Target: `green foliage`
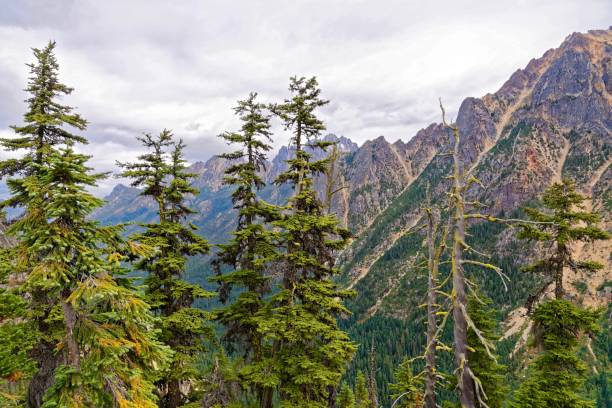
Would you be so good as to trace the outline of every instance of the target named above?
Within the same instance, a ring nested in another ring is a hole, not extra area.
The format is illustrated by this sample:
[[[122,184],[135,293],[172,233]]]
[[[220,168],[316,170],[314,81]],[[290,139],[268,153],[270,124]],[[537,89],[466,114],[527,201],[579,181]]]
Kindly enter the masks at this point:
[[[274,351],[271,339],[265,337],[271,309],[266,298],[270,291],[270,277],[266,275],[266,268],[279,257],[277,246],[278,234],[270,230],[266,224],[280,217],[279,209],[257,197],[257,192],[265,185],[260,175],[265,168],[266,152],[270,150],[270,124],[263,105],[255,101],[256,94],[252,92],[246,100],[239,101],[235,111],[243,123],[240,132],[226,132],[220,136],[230,143],[240,145],[239,150],[220,156],[233,162],[226,171],[225,183],[235,188],[231,198],[238,213],[238,223],[232,239],[226,244],[221,244],[213,264],[218,274],[213,280],[220,284],[220,298],[224,303],[230,300],[230,291],[235,287],[240,293],[230,304],[216,312],[216,320],[225,326],[225,338],[231,346],[243,354],[244,362],[239,372],[243,388],[255,394],[263,407],[270,406],[274,390],[278,385],[279,380],[274,367]],[[232,269],[224,273],[223,265],[228,265]]]
[[[244,398],[240,399],[240,383],[238,361],[228,358],[223,349],[209,357],[211,361],[207,361],[203,376],[203,397],[200,401],[193,403],[193,407],[236,408],[256,407]]]
[[[396,402],[395,407],[402,408],[420,408],[423,404],[423,378],[414,375],[412,366],[412,362],[409,358],[405,358],[396,370],[395,373],[395,382],[389,385],[389,389],[392,393],[392,400]]]
[[[50,43],[44,50],[33,50],[38,62],[29,66],[33,75],[26,90],[31,94],[24,126],[13,128],[21,138],[0,141],[6,149],[26,149],[20,158],[7,160],[0,164],[3,175],[22,176],[7,180],[11,196],[1,207],[20,205],[25,213],[11,225],[7,233],[18,240],[9,257],[4,259],[2,270],[11,269],[15,277],[25,276],[18,293],[27,301],[20,321],[32,326],[35,339],[26,338],[26,350],[36,365],[28,394],[29,405],[49,407],[105,406],[113,404],[155,407],[152,381],[160,368],[165,366],[169,351],[156,341],[153,319],[148,306],[124,277],[120,262],[129,251],[121,240],[119,227],[100,227],[89,215],[103,203],[88,192],[104,175],[90,173],[87,163],[89,157],[75,152],[72,145],[85,141],[84,137],[71,134],[63,126],[68,125],[83,131],[87,122],[54,100],[61,94],[68,94],[72,90],[57,81],[57,64],[53,55],[54,43]],[[27,345],[31,342],[35,343],[30,350]],[[24,369],[31,365],[24,362]]]
[[[537,273],[545,276],[545,285],[530,299],[529,306],[538,299],[548,286],[555,283],[555,297],[560,300],[564,295],[563,280],[563,268],[569,268],[575,271],[579,270],[594,271],[602,268],[599,263],[591,261],[576,262],[571,255],[570,245],[575,242],[590,242],[609,239],[611,235],[596,226],[600,219],[598,213],[586,211],[584,205],[585,197],[575,191],[575,183],[565,178],[561,183],[555,183],[543,193],[542,201],[547,211],[542,211],[535,208],[526,208],[525,211],[529,218],[540,224],[524,224],[518,238],[548,243],[553,245],[553,253],[549,257],[539,260],[523,269],[528,272]]]
[[[275,343],[275,363],[280,382],[281,407],[326,407],[329,396],[337,386],[343,373],[355,350],[346,333],[339,329],[336,319],[340,314],[348,314],[348,310],[341,304],[343,299],[353,294],[349,291],[339,290],[331,278],[337,273],[334,254],[346,245],[349,234],[347,230],[340,228],[335,217],[325,214],[324,207],[316,195],[313,185],[313,177],[324,172],[327,167],[327,160],[311,161],[311,154],[305,150],[304,146],[314,149],[325,149],[329,144],[318,139],[325,125],[315,116],[314,111],[328,102],[319,98],[320,92],[316,79],[297,78],[293,77],[290,82],[292,97],[282,104],[271,106],[272,111],[283,120],[286,129],[292,131],[292,143],[295,147],[295,157],[288,161],[289,168],[277,178],[276,183],[291,182],[295,191],[280,219],[272,224],[279,230],[285,249],[279,264],[282,272],[282,288],[272,297],[273,313],[268,322],[271,337]]]
[[[355,408],[370,408],[371,402],[368,391],[364,374],[362,372],[358,372],[356,377],[355,390]]]
[[[612,304],[609,304],[607,310],[602,315],[599,324],[601,328],[600,332],[593,340],[592,348],[597,359],[594,370],[589,370],[591,374],[586,384],[589,397],[596,399],[596,408],[608,408],[612,406],[612,320],[610,319],[612,311]]]
[[[499,357],[496,352],[495,346],[499,339],[497,332],[497,322],[495,310],[491,307],[492,301],[480,293],[477,298],[471,295],[468,302],[468,309],[469,315],[477,329],[480,330],[482,338],[487,342],[489,349],[488,351],[482,341],[471,327],[468,331],[468,343],[470,347],[468,354],[471,369],[482,384],[486,398],[482,397],[487,406],[491,408],[501,408],[508,390],[504,383],[504,374],[506,367],[498,363]],[[484,408],[484,405],[477,402],[477,407]]]
[[[14,176],[18,174],[27,175],[35,171],[33,164],[42,164],[43,158],[52,152],[57,146],[76,143],[88,143],[84,137],[70,133],[63,126],[68,126],[81,130],[85,130],[87,122],[80,115],[72,113],[73,108],[59,103],[57,99],[64,95],[72,94],[73,89],[59,82],[58,75],[59,67],[54,53],[55,47],[55,42],[51,41],[42,49],[32,49],[36,60],[36,64],[26,64],[30,69],[30,77],[25,91],[29,93],[29,97],[26,101],[28,105],[28,110],[24,115],[24,125],[11,127],[18,136],[13,138],[0,138],[0,146],[9,151],[25,151],[22,157],[4,160],[0,164],[0,177]],[[26,203],[10,200],[5,204],[16,205],[22,205]]]
[[[543,408],[548,407],[569,408],[594,407],[594,401],[586,399],[580,394],[585,379],[586,365],[578,358],[577,351],[580,337],[585,333],[594,333],[598,331],[598,313],[588,310],[581,309],[564,300],[552,300],[539,306],[533,313],[535,341],[543,350],[531,364],[528,375],[521,385],[511,405],[516,408],[523,407]]]
[[[340,388],[337,398],[337,408],[356,408],[355,396],[353,392],[349,385],[343,382]]]
[[[143,231],[133,234],[131,238],[138,245],[148,249],[136,264],[137,269],[145,272],[146,298],[155,314],[159,316],[158,326],[161,331],[160,339],[174,351],[170,367],[157,382],[162,407],[174,407],[195,401],[198,396],[193,385],[198,373],[195,364],[196,357],[205,350],[203,341],[213,335],[212,328],[205,323],[209,318],[208,312],[191,306],[195,300],[214,296],[197,285],[181,279],[186,267],[186,257],[205,254],[209,249],[208,242],[197,234],[194,226],[185,222],[185,218],[194,211],[185,204],[186,195],[197,194],[197,190],[190,185],[193,174],[186,172],[182,141],[174,142],[172,133],[165,129],[156,137],[146,134],[139,139],[148,152],[140,156],[137,163],[118,163],[125,169],[121,175],[133,179],[132,186],[143,187],[142,195],[153,198],[158,206],[159,223],[142,224]],[[190,389],[192,393],[184,393],[185,388]]]
[[[12,248],[0,249],[0,315],[2,319],[0,326],[0,371],[0,377],[12,388],[21,381],[30,377],[37,367],[28,355],[36,340],[36,328],[32,321],[23,319],[27,312],[28,302],[19,292],[19,287],[12,281],[16,278],[12,273],[10,258],[15,255]],[[17,399],[24,396],[11,394]]]

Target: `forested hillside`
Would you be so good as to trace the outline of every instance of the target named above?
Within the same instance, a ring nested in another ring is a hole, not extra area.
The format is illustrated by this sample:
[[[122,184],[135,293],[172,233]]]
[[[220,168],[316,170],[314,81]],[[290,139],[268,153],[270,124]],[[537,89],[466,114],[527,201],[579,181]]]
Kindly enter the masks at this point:
[[[439,102],[441,120],[417,132],[409,141],[388,142],[382,135],[359,146],[346,137],[328,134],[318,111],[330,103],[315,77],[291,77],[285,100],[267,101],[253,91],[232,107],[240,126],[218,135],[232,150],[203,162],[187,163],[185,153],[190,147],[170,130],[134,136],[145,152],[133,161],[116,163],[121,183],[103,201],[89,193],[107,175],[94,173],[78,147],[87,143],[87,121],[61,99],[74,91],[62,82],[54,41],[35,51],[26,90],[28,107],[12,136],[0,139],[0,146],[12,156],[0,162],[0,174],[8,188],[2,207],[0,267],[0,405],[10,407],[392,407],[610,407],[610,326],[612,286],[612,30],[599,30],[569,35],[563,43],[514,73],[496,93],[464,100],[455,119],[446,116],[443,97]],[[272,155],[275,123],[291,135],[290,144]]]

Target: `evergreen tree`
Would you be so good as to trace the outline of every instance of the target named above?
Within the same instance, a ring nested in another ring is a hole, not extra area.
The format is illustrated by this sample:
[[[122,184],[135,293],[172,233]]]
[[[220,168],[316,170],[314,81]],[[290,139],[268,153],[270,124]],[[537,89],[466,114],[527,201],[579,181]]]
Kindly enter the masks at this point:
[[[355,387],[355,403],[356,408],[370,408],[371,402],[368,391],[364,374],[361,371],[357,373]]]
[[[581,309],[566,300],[552,300],[538,306],[533,314],[534,330],[537,345],[543,349],[530,366],[529,372],[527,377],[520,386],[511,407],[520,408],[524,407],[539,408],[551,407],[560,408],[586,408],[595,406],[594,401],[588,400],[582,396],[581,389],[585,380],[586,366],[577,355],[580,336],[585,333],[592,333],[598,330],[597,322],[598,314],[590,310]]]
[[[347,383],[342,383],[337,399],[337,408],[355,408],[355,397],[353,392]]]
[[[11,138],[0,138],[0,144],[5,151],[24,151],[20,157],[0,161],[0,177],[27,176],[40,171],[45,156],[53,152],[57,146],[71,142],[86,143],[86,139],[67,130],[66,126],[84,131],[87,122],[77,114],[73,113],[73,108],[59,103],[57,98],[71,93],[73,89],[61,83],[58,78],[59,67],[54,52],[56,42],[50,42],[42,49],[32,49],[37,63],[27,65],[30,70],[30,77],[25,91],[29,94],[27,101],[28,109],[24,116],[24,125],[11,127],[18,137]],[[32,299],[30,306],[39,309],[32,316],[32,322],[41,335],[29,353],[36,363],[37,367],[29,384],[28,395],[29,403],[34,406],[40,405],[45,391],[53,383],[53,372],[59,361],[53,350],[55,343],[46,341],[51,329],[47,319],[52,308],[52,301],[44,287],[36,288],[35,293],[31,293]],[[30,198],[18,195],[14,195],[1,203],[2,208],[11,207],[27,207]]]
[[[405,358],[404,359],[398,368],[394,371],[395,382],[389,385],[389,389],[392,393],[392,399],[395,403],[394,407],[401,408],[420,408],[424,406],[423,383],[422,378],[414,376],[411,359]]]
[[[216,314],[216,319],[226,327],[225,339],[245,356],[245,362],[240,371],[243,386],[255,394],[262,407],[271,407],[273,392],[278,383],[272,358],[272,343],[264,336],[270,311],[265,297],[270,291],[270,277],[266,275],[266,267],[278,257],[276,233],[267,228],[267,223],[279,218],[279,209],[257,197],[257,192],[265,185],[260,174],[265,170],[266,154],[270,149],[271,136],[269,118],[264,112],[265,106],[256,102],[256,93],[251,93],[247,99],[239,102],[234,110],[243,123],[240,132],[227,132],[219,135],[229,143],[241,145],[239,150],[219,156],[233,163],[226,171],[225,184],[236,186],[231,198],[238,213],[238,224],[229,243],[221,245],[213,263],[218,275],[214,280],[220,283],[220,297],[225,304],[229,299],[229,292],[233,288],[240,290],[238,297]],[[232,269],[226,273],[222,273],[222,265],[229,265]]]
[[[468,332],[468,342],[470,349],[468,356],[470,363],[471,369],[482,384],[486,400],[482,397],[483,401],[476,401],[476,408],[501,408],[508,389],[504,384],[504,374],[505,367],[498,363],[499,356],[494,353],[494,349],[487,350],[479,337],[474,330],[470,328]],[[468,308],[469,314],[474,324],[480,331],[480,336],[483,336],[489,343],[494,345],[499,339],[497,332],[497,321],[491,300],[482,294],[478,294],[478,298],[474,295],[470,296],[468,300]]]
[[[544,212],[534,208],[526,208],[525,211],[530,219],[540,223],[521,225],[522,229],[519,234],[519,238],[546,243],[552,245],[552,253],[549,257],[540,260],[524,269],[528,272],[537,273],[544,276],[544,284],[530,299],[528,303],[529,309],[539,300],[544,292],[554,283],[555,299],[563,299],[565,292],[563,285],[564,269],[594,271],[601,269],[603,265],[593,261],[584,261],[578,262],[573,259],[571,252],[571,244],[575,242],[590,242],[608,239],[610,235],[596,226],[600,219],[597,213],[585,210],[583,202],[587,199],[576,191],[574,182],[565,178],[561,183],[555,183],[544,192],[542,199],[545,208]]]
[[[32,49],[36,60],[36,64],[27,64],[31,75],[25,91],[31,96],[25,101],[28,105],[28,110],[24,116],[25,125],[19,126],[11,126],[17,136],[13,138],[0,138],[0,144],[6,151],[25,151],[22,157],[4,160],[0,164],[0,177],[13,176],[18,174],[27,175],[37,170],[33,163],[41,165],[45,155],[51,153],[52,148],[70,143],[87,143],[86,139],[82,136],[71,133],[64,126],[69,126],[81,131],[85,129],[87,122],[79,115],[73,112],[73,108],[59,103],[57,99],[64,95],[72,94],[73,89],[61,83],[58,77],[59,66],[54,53],[56,43],[51,41],[42,49]],[[22,205],[26,203],[12,200],[7,203],[13,205]]]
[[[124,170],[120,175],[133,179],[132,186],[143,187],[141,195],[153,198],[157,203],[158,222],[142,224],[143,231],[133,235],[132,240],[155,250],[136,263],[136,268],[145,272],[146,298],[156,315],[160,316],[161,340],[173,350],[174,354],[169,368],[157,383],[162,407],[174,408],[196,400],[200,396],[195,392],[194,381],[198,375],[195,364],[196,357],[205,350],[204,339],[212,337],[212,328],[206,323],[210,315],[201,309],[193,307],[194,300],[213,296],[211,292],[206,291],[197,284],[191,284],[182,279],[185,270],[187,257],[205,254],[209,249],[208,242],[197,234],[195,226],[186,223],[185,218],[194,212],[186,203],[187,196],[197,194],[197,190],[189,184],[195,175],[187,172],[183,155],[184,145],[182,141],[174,142],[172,133],[166,129],[156,137],[146,134],[138,139],[149,151],[139,157],[137,163],[118,163]]]
[[[130,280],[124,278],[120,263],[128,252],[116,227],[102,227],[89,216],[103,202],[87,193],[104,175],[91,173],[86,164],[90,157],[73,152],[72,145],[86,141],[82,136],[74,135],[63,127],[67,125],[83,130],[87,122],[54,100],[61,94],[69,94],[71,90],[57,80],[58,65],[53,54],[54,42],[41,51],[34,49],[37,63],[30,65],[32,75],[27,90],[31,95],[25,126],[14,128],[20,138],[0,141],[7,150],[25,149],[21,157],[0,163],[2,176],[15,176],[7,181],[12,196],[0,205],[4,207],[18,205],[24,209],[23,215],[11,225],[7,232],[18,241],[2,269],[11,268],[16,276],[25,277],[18,290],[27,302],[22,322],[32,321],[30,336],[34,338],[32,348],[27,351],[35,366],[35,372],[29,384],[27,402],[28,406],[63,407],[129,405],[155,407],[152,379],[158,369],[165,365],[169,353],[156,339],[149,307],[132,288]]]
[[[280,104],[272,106],[272,111],[282,119],[286,129],[292,132],[291,143],[295,149],[295,157],[288,161],[288,169],[277,178],[276,183],[290,182],[296,191],[289,201],[287,210],[275,225],[279,228],[286,246],[281,264],[282,272],[282,288],[274,297],[274,317],[270,323],[274,330],[277,366],[279,373],[282,405],[286,407],[324,407],[331,399],[343,373],[355,350],[346,333],[338,328],[336,316],[348,312],[341,300],[353,294],[349,291],[339,290],[331,278],[339,272],[335,267],[335,253],[346,245],[349,234],[347,230],[339,227],[336,217],[327,214],[313,187],[313,177],[324,172],[327,166],[327,160],[311,161],[311,155],[305,148],[324,149],[331,144],[321,141],[319,136],[326,126],[315,114],[316,109],[328,103],[320,98],[320,90],[315,78],[306,79],[293,77],[290,81],[291,98]]]
[[[117,227],[101,227],[89,217],[93,209],[101,205],[102,201],[87,193],[86,188],[94,186],[103,175],[89,173],[85,164],[89,157],[75,153],[70,147],[47,154],[34,174],[23,179],[10,180],[9,185],[14,197],[25,202],[29,199],[24,215],[11,226],[8,232],[19,237],[17,267],[28,272],[22,289],[29,293],[39,293],[42,287],[51,307],[45,322],[49,328],[44,334],[44,341],[53,344],[54,348],[47,358],[56,359],[58,365],[54,368],[52,385],[46,390],[43,407],[55,407],[105,406],[115,404],[130,404],[153,407],[155,399],[150,373],[155,371],[154,367],[164,365],[168,352],[154,339],[153,320],[148,306],[131,287],[129,280],[121,277],[123,271],[119,262],[125,258],[121,253],[122,242]],[[38,406],[43,400],[32,400],[37,393],[30,395],[30,405]],[[34,302],[31,314],[36,317],[40,310]],[[56,357],[58,348],[62,352]]]

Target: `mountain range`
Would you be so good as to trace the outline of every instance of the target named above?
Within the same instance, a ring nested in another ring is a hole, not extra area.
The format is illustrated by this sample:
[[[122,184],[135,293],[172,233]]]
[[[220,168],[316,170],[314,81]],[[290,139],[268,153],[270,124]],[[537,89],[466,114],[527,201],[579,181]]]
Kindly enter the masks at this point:
[[[520,216],[524,205],[538,205],[538,197],[549,186],[565,177],[575,180],[581,192],[589,196],[588,206],[602,213],[604,229],[612,230],[612,29],[570,34],[558,48],[552,49],[515,72],[498,91],[476,98],[466,98],[460,106],[455,122],[461,135],[461,154],[466,166],[482,183],[469,188],[468,197],[484,204],[483,213],[500,216]],[[415,355],[422,347],[423,312],[419,307],[424,298],[425,274],[419,268],[424,236],[411,232],[423,217],[423,204],[445,202],[450,161],[447,155],[451,136],[442,123],[432,123],[405,142],[401,140],[391,143],[381,136],[359,146],[347,138],[328,135],[325,139],[337,142],[340,152],[338,186],[343,188],[333,198],[332,209],[355,236],[349,248],[340,254],[341,282],[358,293],[348,304],[353,314],[342,323],[361,345],[355,368],[366,365],[365,353],[374,341],[391,361],[405,354]],[[505,225],[473,222],[469,230],[470,243],[491,254],[491,262],[501,266],[510,279],[507,292],[496,276],[475,273],[474,279],[492,299],[506,325],[504,329],[508,350],[517,347],[526,324],[522,305],[536,282],[519,271],[534,256],[534,247],[516,239],[516,230]],[[198,210],[192,220],[213,243],[223,242],[232,230],[235,216],[230,199],[231,190],[222,184],[223,174],[229,163],[214,156],[206,162],[193,163],[191,170],[198,175],[194,183],[201,193],[191,199],[191,205]],[[573,248],[576,258],[590,256],[606,266],[595,275],[579,276],[569,273],[565,286],[585,305],[600,306],[609,303],[612,285],[612,243],[608,241]],[[136,188],[117,185],[95,217],[105,223],[149,221],[155,218],[154,204],[141,196]],[[291,148],[283,147],[267,166],[264,177],[268,185],[260,195],[270,202],[281,203],[292,193],[287,187],[274,185],[273,180],[286,166],[285,162],[291,155]],[[324,193],[325,181],[322,176],[317,182],[319,193]],[[381,370],[389,370],[392,364],[386,364]]]

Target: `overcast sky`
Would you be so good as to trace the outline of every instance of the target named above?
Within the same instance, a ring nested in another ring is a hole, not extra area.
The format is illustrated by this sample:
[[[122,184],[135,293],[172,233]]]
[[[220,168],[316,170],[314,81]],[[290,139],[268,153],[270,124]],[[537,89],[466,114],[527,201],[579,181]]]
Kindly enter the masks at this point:
[[[308,1],[68,0],[0,0],[0,136],[11,135],[9,125],[21,123],[28,71],[24,64],[33,60],[30,47],[42,47],[50,39],[56,40],[61,80],[76,89],[66,102],[72,105],[91,123],[86,133],[91,142],[85,151],[94,155],[93,163],[98,170],[113,170],[115,160],[130,160],[140,152],[134,138],[142,132],[157,132],[166,126],[187,142],[189,160],[204,160],[228,148],[216,137],[221,131],[235,129],[237,124],[231,108],[251,91],[259,91],[262,101],[281,101],[287,94],[288,77],[317,75],[325,98],[332,100],[322,113],[329,132],[349,137],[360,144],[383,134],[389,141],[408,140],[421,128],[438,119],[437,97],[441,96],[450,112],[455,113],[463,98],[496,91],[513,72],[560,43],[571,32],[607,28],[612,20],[610,0],[431,1],[342,1],[336,0]],[[106,193],[115,181],[110,180],[101,186],[100,193]],[[286,144],[286,135],[278,134],[276,145]]]

